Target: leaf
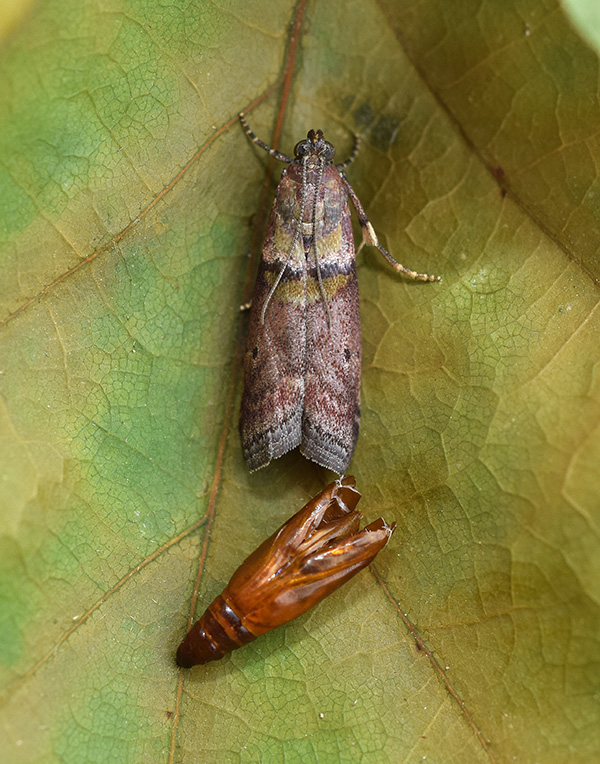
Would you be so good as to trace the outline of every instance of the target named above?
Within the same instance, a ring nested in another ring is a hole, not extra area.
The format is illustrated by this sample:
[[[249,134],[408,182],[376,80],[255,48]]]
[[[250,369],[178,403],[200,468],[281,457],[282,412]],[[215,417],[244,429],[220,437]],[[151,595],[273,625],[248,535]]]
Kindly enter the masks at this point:
[[[50,0],[36,6],[6,42],[0,59],[0,196],[3,278],[0,338],[2,644],[2,748],[10,762],[327,761],[591,761],[598,758],[599,508],[598,218],[597,61],[553,2],[489,3],[287,3],[163,4]],[[245,468],[236,430],[240,390],[238,351],[244,320],[238,310],[249,285],[250,218],[260,210],[266,163],[237,126],[236,113],[255,103],[248,120],[267,141],[278,114],[286,115],[281,147],[288,152],[310,127],[322,127],[342,158],[351,150],[354,129],[365,136],[363,152],[348,174],[384,243],[405,265],[443,275],[443,285],[402,282],[372,249],[359,255],[364,345],[362,429],[353,465],[368,521],[381,514],[399,529],[371,572],[363,573],[305,617],[210,666],[179,675],[172,658],[186,626],[200,560],[198,616],[249,551],[331,478],[295,453],[250,476]]]
[[[563,0],[564,10],[571,20],[576,29],[587,42],[598,50],[600,47],[600,9],[597,4],[592,0]]]
[[[20,21],[26,19],[34,0],[3,0],[0,10],[0,41],[7,37],[8,35]]]

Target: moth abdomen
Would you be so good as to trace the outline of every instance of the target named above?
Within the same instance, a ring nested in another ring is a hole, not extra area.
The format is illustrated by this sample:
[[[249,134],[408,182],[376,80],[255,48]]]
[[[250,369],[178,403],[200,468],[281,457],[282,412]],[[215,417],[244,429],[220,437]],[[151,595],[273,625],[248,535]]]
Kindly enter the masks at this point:
[[[220,659],[230,652],[254,640],[257,637],[244,627],[240,618],[224,599],[222,595],[219,595],[192,628],[178,649],[176,658],[178,665],[188,668],[194,665],[201,664]]]

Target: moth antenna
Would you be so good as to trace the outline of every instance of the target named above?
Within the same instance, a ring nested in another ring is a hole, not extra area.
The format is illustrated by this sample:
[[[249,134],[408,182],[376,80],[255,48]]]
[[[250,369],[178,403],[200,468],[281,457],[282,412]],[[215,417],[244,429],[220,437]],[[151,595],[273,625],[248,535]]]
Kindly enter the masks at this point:
[[[265,151],[271,156],[285,163],[290,163],[294,160],[285,154],[277,150],[272,148],[255,135],[251,129],[245,117],[244,112],[240,112],[238,116],[245,132],[252,142],[253,142]]]
[[[350,165],[356,158],[360,150],[362,141],[360,136],[356,132],[354,135],[354,147],[349,157],[341,163],[335,165],[338,170],[342,171]]]
[[[299,238],[305,206],[306,190],[306,177],[307,173],[306,166],[306,157],[304,157],[302,167],[302,185],[299,218],[299,222],[295,229],[294,234],[290,248],[285,260],[282,265],[277,277],[266,298],[261,313],[261,324],[264,325],[266,312],[268,306],[283,276],[286,267],[291,257]]]
[[[316,220],[318,199],[319,191],[321,184],[324,166],[324,160],[321,156],[315,192],[313,207],[312,223],[313,227],[313,243],[315,256],[316,270],[320,293],[324,303],[327,317],[328,328],[331,329],[331,320],[330,309],[323,285],[318,252],[318,244],[316,232]]]

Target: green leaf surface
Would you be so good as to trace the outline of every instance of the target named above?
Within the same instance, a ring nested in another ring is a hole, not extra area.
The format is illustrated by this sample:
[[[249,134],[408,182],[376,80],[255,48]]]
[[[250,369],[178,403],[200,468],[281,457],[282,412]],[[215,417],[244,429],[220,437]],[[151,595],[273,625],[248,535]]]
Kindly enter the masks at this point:
[[[0,513],[0,748],[9,762],[159,762],[591,762],[600,759],[599,649],[600,277],[600,167],[598,61],[552,0],[324,2],[185,2],[45,0],[22,18],[0,50]],[[348,174],[385,246],[406,265],[444,276],[442,285],[403,282],[371,248],[359,254],[364,353],[362,430],[352,464],[366,517],[398,522],[397,534],[368,570],[304,617],[212,665],[181,673],[173,655],[185,631],[198,577],[198,616],[249,552],[332,477],[294,452],[251,476],[244,465],[236,427],[240,393],[239,349],[245,318],[240,312],[252,269],[247,255],[264,219],[265,156],[248,142],[234,116],[247,108],[255,133],[270,141],[277,115],[285,116],[281,147],[288,153],[309,127],[322,127],[343,159],[360,131],[365,146]],[[294,74],[289,93],[277,87],[286,71]]]
[[[585,40],[597,50],[600,50],[600,5],[594,0],[562,0],[563,5],[566,12],[575,27]]]

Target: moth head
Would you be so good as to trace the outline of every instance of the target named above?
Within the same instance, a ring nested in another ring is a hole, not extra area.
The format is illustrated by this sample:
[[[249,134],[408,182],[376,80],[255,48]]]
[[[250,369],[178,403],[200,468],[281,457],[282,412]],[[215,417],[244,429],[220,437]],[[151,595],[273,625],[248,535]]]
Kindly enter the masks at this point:
[[[307,134],[307,138],[296,144],[294,151],[295,159],[300,161],[304,161],[305,157],[309,159],[313,157],[317,159],[322,159],[326,163],[332,162],[335,152],[335,147],[324,139],[323,130],[319,129],[317,131],[309,130]]]

